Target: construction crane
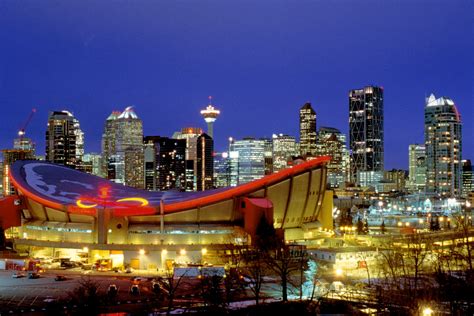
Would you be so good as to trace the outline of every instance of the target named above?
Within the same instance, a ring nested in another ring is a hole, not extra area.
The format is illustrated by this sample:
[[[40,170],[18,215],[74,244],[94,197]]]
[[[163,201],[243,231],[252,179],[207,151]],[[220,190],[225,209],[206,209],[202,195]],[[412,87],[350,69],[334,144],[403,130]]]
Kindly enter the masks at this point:
[[[36,112],[36,108],[33,108],[30,113],[27,119],[18,132],[18,137],[19,135],[20,140],[24,140],[23,139],[26,132],[26,129],[30,122]]]

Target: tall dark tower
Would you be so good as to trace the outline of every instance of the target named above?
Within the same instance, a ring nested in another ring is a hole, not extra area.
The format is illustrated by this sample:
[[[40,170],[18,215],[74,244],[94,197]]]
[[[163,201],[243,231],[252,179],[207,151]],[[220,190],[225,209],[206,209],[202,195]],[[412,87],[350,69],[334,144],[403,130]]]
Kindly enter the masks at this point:
[[[316,129],[316,113],[309,102],[306,102],[300,110],[300,153],[302,156],[311,155],[311,156],[315,155],[316,149],[316,140],[317,136]]]
[[[351,160],[351,181],[359,183],[358,172],[384,172],[384,132],[383,128],[384,124],[383,103],[383,87],[368,86],[361,89],[351,90],[349,93],[349,120]]]
[[[213,156],[213,139],[205,133],[198,137],[197,144],[197,191],[201,191],[208,190],[213,188],[213,171],[214,167]]]
[[[78,162],[82,159],[83,151],[83,134],[79,126],[79,123],[69,111],[54,111],[49,113],[48,122],[46,133],[46,160],[50,161],[54,163],[61,164],[75,168]]]

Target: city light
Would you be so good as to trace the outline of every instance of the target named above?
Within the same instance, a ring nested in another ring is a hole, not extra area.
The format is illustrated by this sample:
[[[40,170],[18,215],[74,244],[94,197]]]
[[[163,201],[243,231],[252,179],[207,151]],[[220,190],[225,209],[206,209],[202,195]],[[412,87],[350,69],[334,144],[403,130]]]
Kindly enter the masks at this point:
[[[145,255],[145,253],[146,253],[144,249],[140,249],[139,252],[140,255]]]
[[[343,274],[343,270],[341,268],[337,268],[335,272],[336,276],[342,276]]]
[[[431,308],[427,307],[423,309],[423,316],[429,316],[433,314],[433,310]]]
[[[186,256],[186,250],[185,249],[181,249],[180,251],[180,255],[184,256],[185,254]]]
[[[207,249],[206,248],[202,248],[201,253],[202,251],[202,255],[206,255],[207,253]]]

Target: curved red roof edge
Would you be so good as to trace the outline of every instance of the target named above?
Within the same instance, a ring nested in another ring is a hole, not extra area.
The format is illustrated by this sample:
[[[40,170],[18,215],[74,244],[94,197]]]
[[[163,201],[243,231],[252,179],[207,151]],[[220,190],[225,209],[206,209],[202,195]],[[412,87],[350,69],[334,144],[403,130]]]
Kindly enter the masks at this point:
[[[257,180],[244,184],[238,186],[225,191],[188,201],[178,202],[164,205],[164,211],[169,213],[174,212],[187,210],[214,204],[238,196],[242,196],[282,181],[286,179],[300,174],[312,169],[317,166],[323,165],[331,160],[330,156],[321,156],[312,160],[306,161],[291,168],[285,169],[277,173],[269,175]]]
[[[322,156],[311,160],[306,161],[291,168],[285,169],[277,173],[269,175],[257,180],[220,192],[207,196],[185,201],[168,204],[164,204],[164,213],[174,213],[179,211],[183,211],[218,203],[232,198],[238,196],[242,196],[282,181],[293,176],[298,175],[330,161],[331,157],[329,156]],[[63,204],[57,203],[39,196],[21,186],[9,170],[9,174],[12,184],[26,196],[31,199],[48,207],[59,210],[67,210],[67,206]]]

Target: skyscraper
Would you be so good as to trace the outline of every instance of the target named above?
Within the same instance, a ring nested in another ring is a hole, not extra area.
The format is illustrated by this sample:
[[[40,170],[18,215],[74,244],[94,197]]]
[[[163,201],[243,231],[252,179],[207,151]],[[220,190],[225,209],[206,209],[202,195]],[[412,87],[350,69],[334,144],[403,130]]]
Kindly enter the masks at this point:
[[[462,195],[464,198],[468,198],[469,194],[474,191],[474,169],[471,163],[471,160],[463,160],[462,163],[462,169],[463,167],[462,176]]]
[[[145,177],[146,189],[151,190],[158,190],[162,191],[172,189],[185,190],[185,185],[186,181],[185,174],[185,163],[186,139],[174,139],[166,137],[154,136],[147,136],[144,138],[145,148]]]
[[[328,186],[334,188],[339,187],[343,187],[349,176],[349,168],[350,162],[349,153],[346,146],[346,137],[339,129],[328,127],[321,127],[318,132],[316,151],[316,156],[331,156],[331,159],[327,165],[327,182]]]
[[[2,181],[3,195],[5,196],[9,195],[14,194],[14,189],[11,183],[9,174],[10,168],[13,163],[18,160],[24,160],[35,159],[34,152],[33,150],[13,149],[2,150],[3,156],[2,175]]]
[[[212,96],[209,96],[209,102],[208,106],[204,109],[200,111],[200,112],[208,126],[207,135],[213,138],[213,125],[217,118],[220,114],[220,111],[213,106],[212,103]]]
[[[409,176],[408,189],[413,192],[424,192],[426,185],[426,152],[424,144],[410,144],[409,147]]]
[[[349,139],[351,154],[351,181],[356,182],[360,184],[358,172],[368,172],[369,174],[364,175],[364,179],[374,179],[383,178],[384,164],[384,133],[383,88],[374,86],[368,86],[361,89],[351,90],[349,93],[349,125],[350,135]],[[373,174],[374,172],[379,174]]]
[[[122,113],[114,112],[107,118],[102,141],[102,155],[108,179],[118,183],[138,188],[144,188],[144,162],[143,131],[142,122],[135,113],[132,107],[127,107]]]
[[[427,192],[435,192],[445,196],[461,196],[462,178],[461,180],[462,168],[462,134],[461,117],[452,99],[445,97],[437,98],[432,94],[426,99],[425,114],[425,136],[427,179],[426,188]]]
[[[213,188],[213,172],[214,168],[213,157],[213,139],[208,135],[204,133],[198,137],[197,144],[197,191],[201,191],[208,190]]]
[[[265,174],[265,140],[248,137],[241,140],[231,141],[229,154],[231,173],[231,185],[238,185],[262,178]]]
[[[313,156],[316,150],[316,141],[317,137],[316,128],[316,113],[309,102],[306,102],[300,110],[299,116],[300,128],[300,152],[303,157],[308,155]]]
[[[197,191],[197,139],[203,132],[201,128],[191,127],[185,127],[180,131],[174,133],[172,138],[177,139],[186,139],[186,165],[187,191]]]
[[[75,168],[82,159],[84,152],[83,132],[80,128],[79,121],[68,111],[54,111],[49,113],[48,123],[46,133],[46,160],[50,161],[54,163],[61,164]]]
[[[288,162],[292,162],[292,157],[298,155],[298,152],[296,150],[296,142],[295,137],[287,135],[281,134],[276,135],[275,133],[272,137],[273,147],[273,172],[275,173],[287,168],[288,168]]]

